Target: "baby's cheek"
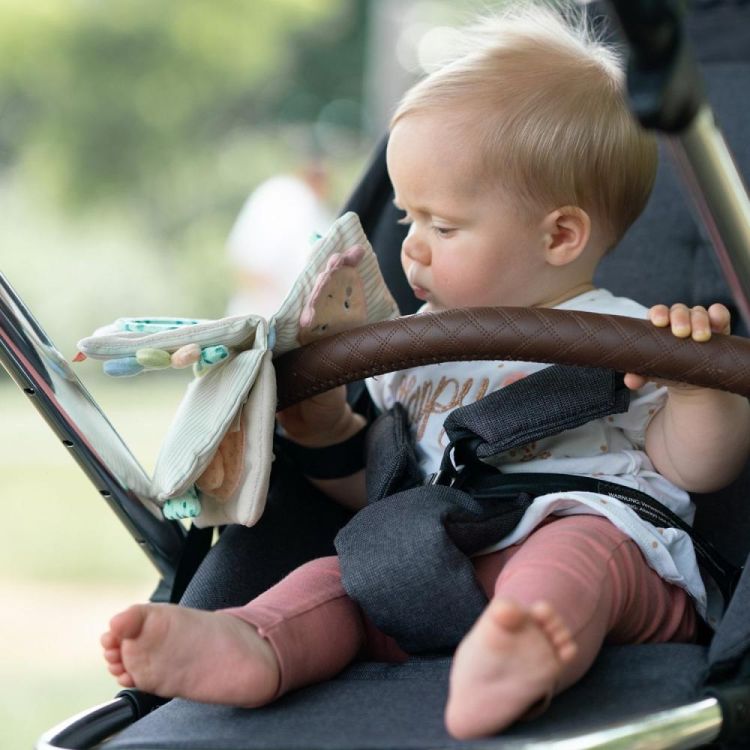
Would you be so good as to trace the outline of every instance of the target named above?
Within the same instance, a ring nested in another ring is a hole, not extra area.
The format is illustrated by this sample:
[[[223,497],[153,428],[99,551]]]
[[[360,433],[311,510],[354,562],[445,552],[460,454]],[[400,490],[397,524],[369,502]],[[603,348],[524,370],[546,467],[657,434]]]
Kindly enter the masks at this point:
[[[473,306],[477,304],[476,299],[482,292],[481,285],[473,283],[467,278],[465,270],[457,268],[433,274],[433,294],[445,308]]]

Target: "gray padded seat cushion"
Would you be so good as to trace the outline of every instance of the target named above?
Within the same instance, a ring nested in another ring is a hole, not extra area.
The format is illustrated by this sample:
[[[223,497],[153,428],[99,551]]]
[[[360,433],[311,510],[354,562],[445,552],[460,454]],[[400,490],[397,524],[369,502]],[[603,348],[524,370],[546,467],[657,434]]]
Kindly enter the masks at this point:
[[[332,681],[297,691],[262,709],[239,709],[173,700],[103,745],[103,750],[153,750],[156,736],[160,750],[262,749],[391,750],[406,748],[522,747],[525,742],[580,734],[650,712],[683,704],[698,697],[706,665],[706,649],[697,645],[663,644],[604,648],[592,670],[577,686],[557,697],[548,711],[533,722],[518,724],[494,741],[460,742],[452,739],[443,728],[442,718],[448,677],[449,659],[414,659],[400,667],[376,663],[356,663]]]

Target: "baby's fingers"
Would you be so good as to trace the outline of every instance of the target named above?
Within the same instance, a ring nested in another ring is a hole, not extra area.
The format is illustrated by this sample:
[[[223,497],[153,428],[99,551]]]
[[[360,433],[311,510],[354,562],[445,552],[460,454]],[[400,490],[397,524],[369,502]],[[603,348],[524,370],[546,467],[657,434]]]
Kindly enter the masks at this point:
[[[708,309],[708,315],[710,323],[710,328],[712,332],[726,334],[731,333],[731,315],[728,309],[725,305],[718,303],[713,303]]]
[[[667,310],[665,305],[657,306],[658,310],[655,316],[658,320],[651,318],[655,325],[663,327],[670,326],[672,334],[679,338],[688,338],[692,334],[695,339],[696,331],[702,338],[707,332],[710,338],[710,332],[707,315],[704,308],[688,308],[684,303],[675,303]],[[666,310],[666,323],[665,318],[664,310]]]
[[[658,304],[651,307],[648,314],[652,324],[658,327],[667,327],[670,323],[670,308],[663,304]]]
[[[656,327],[670,327],[672,334],[679,338],[686,338],[690,337],[697,342],[704,342],[709,340],[713,332],[729,332],[729,312],[723,305],[717,304],[710,306],[711,313],[701,306],[695,306],[691,308],[681,303],[676,303],[669,308],[665,305],[656,305],[649,310],[649,318]]]
[[[648,381],[646,377],[639,375],[635,373],[626,373],[624,377],[624,382],[625,386],[631,390],[637,390],[644,386]]]

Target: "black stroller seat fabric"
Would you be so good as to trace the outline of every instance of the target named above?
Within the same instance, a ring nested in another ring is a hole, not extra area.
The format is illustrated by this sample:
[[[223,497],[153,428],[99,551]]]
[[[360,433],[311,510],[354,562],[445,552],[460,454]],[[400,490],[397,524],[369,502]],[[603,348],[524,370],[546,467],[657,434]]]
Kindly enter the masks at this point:
[[[451,739],[442,723],[450,660],[447,656],[418,656],[402,665],[357,662],[332,681],[299,690],[262,709],[246,710],[174,700],[152,712],[103,745],[106,750],[173,748],[333,748],[400,748],[525,747],[534,742],[584,734],[610,723],[629,721],[642,714],[694,701],[702,695],[708,674],[731,673],[750,649],[750,575],[746,569],[720,626],[711,639],[700,645],[670,644],[605,647],[591,671],[577,685],[556,698],[544,714],[531,722],[520,722],[493,740],[466,742]],[[253,528],[228,527],[209,553],[181,599],[185,606],[213,609],[243,604],[308,559],[334,553],[333,538],[350,517],[309,486],[281,451],[275,464],[267,511]],[[617,294],[629,295],[643,302],[732,303],[703,231],[698,227],[672,167],[664,157],[650,205],[622,243],[603,263],[596,282]],[[693,20],[695,44],[707,84],[708,95],[743,173],[750,176],[750,139],[742,129],[750,83],[750,3],[698,3]],[[382,148],[346,208],[357,212],[381,262],[382,269],[403,313],[415,312],[419,304],[404,282],[397,255],[404,228],[397,225]],[[697,528],[737,565],[744,565],[750,551],[750,470],[722,493],[697,497]],[[713,18],[732,20],[732,24],[719,26],[727,41],[717,44],[711,32]],[[361,385],[352,385],[349,397],[363,409],[367,401]]]
[[[606,724],[632,720],[634,716],[687,703],[698,695],[706,668],[706,649],[700,646],[677,644],[606,647],[590,672],[575,688],[558,696],[544,715],[533,721],[519,723],[495,739],[462,743],[450,737],[442,725],[450,659],[446,658],[416,658],[400,666],[367,662],[354,665],[330,682],[297,691],[258,712],[174,700],[139,721],[105,746],[108,750],[140,750],[160,748],[202,750],[209,748],[252,748],[296,750],[323,748],[334,750],[394,750],[398,748],[520,748],[536,742],[592,732]]]

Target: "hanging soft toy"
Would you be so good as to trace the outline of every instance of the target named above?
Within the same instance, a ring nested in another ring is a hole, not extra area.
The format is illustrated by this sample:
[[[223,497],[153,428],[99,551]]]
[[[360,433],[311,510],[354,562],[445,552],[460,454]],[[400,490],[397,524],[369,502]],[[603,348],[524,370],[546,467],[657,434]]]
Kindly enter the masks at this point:
[[[373,251],[355,214],[349,213],[339,218],[311,249],[309,261],[278,310],[269,320],[252,314],[208,321],[190,318],[122,318],[80,341],[76,361],[91,358],[103,361],[106,373],[122,377],[151,371],[192,366],[196,377],[190,381],[161,447],[149,485],[143,492],[153,504],[152,511],[169,519],[193,518],[199,526],[233,523],[252,525],[261,517],[265,504],[271,467],[277,400],[273,357],[310,342],[350,328],[398,316],[398,309],[384,282]]]

